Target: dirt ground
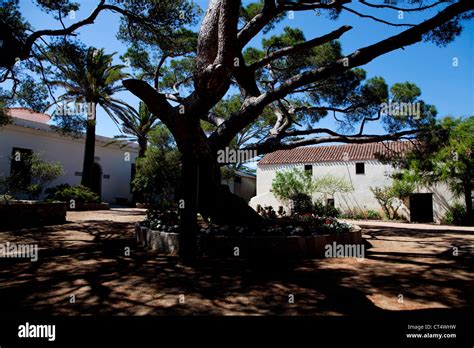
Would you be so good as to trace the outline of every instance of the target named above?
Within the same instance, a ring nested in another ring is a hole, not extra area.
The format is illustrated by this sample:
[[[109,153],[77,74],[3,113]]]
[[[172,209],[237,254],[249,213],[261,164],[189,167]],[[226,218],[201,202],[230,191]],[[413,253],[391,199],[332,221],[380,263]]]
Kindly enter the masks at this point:
[[[364,259],[342,258],[306,260],[291,263],[284,260],[255,263],[234,259],[216,261],[204,259],[194,268],[178,266],[176,258],[143,249],[134,242],[133,223],[144,218],[144,209],[112,209],[108,211],[80,212],[68,213],[68,224],[18,231],[0,232],[0,243],[37,244],[39,248],[38,262],[15,258],[0,258],[0,313],[35,312],[62,315],[286,315],[360,316],[370,317],[398,312],[473,310],[474,284],[474,229],[428,225],[396,224],[377,222],[357,222],[363,229],[367,242]]]

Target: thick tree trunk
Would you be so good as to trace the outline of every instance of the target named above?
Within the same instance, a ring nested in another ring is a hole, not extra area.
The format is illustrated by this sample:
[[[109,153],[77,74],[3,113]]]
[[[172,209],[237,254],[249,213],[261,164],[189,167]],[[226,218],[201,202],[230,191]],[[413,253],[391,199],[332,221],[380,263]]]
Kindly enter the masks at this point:
[[[138,138],[139,150],[138,157],[140,158],[144,157],[147,150],[147,145],[148,145],[146,137],[144,138],[140,137]]]
[[[220,170],[217,162],[213,162],[205,158],[198,158],[191,154],[184,154],[182,158],[182,178],[180,208],[180,249],[179,254],[181,263],[189,265],[195,261],[197,254],[197,250],[196,246],[198,230],[197,217],[198,211],[205,219],[209,218],[213,223],[229,225],[249,225],[256,228],[263,219],[241,198],[230,192],[228,186],[220,184]]]
[[[19,40],[10,26],[0,20],[0,40],[2,41],[2,45],[0,45],[0,66],[6,68],[12,68],[16,62],[16,58],[26,59],[29,53],[28,50],[26,51],[23,43]]]
[[[205,149],[205,146],[193,146],[191,151],[183,153],[182,160],[181,194],[179,203],[180,209],[180,263],[190,265],[195,261],[197,254],[196,246],[198,230],[197,213],[217,224],[234,225],[248,225],[256,227],[263,219],[241,198],[231,193],[226,185],[221,184],[220,168],[217,162],[217,158],[208,152],[200,152],[195,149]]]
[[[215,158],[200,161],[199,172],[199,190],[200,194],[199,199],[199,211],[205,218],[210,218],[212,222],[219,224],[242,225],[246,225],[257,226],[261,221],[261,217],[240,197],[230,192],[228,185],[221,184],[221,178],[220,167]]]
[[[179,260],[182,265],[191,265],[195,262],[197,255],[197,238],[198,228],[197,221],[198,205],[197,201],[198,197],[198,163],[196,158],[190,153],[184,153],[182,157],[181,190],[181,194],[179,202],[180,222],[180,241]]]
[[[90,103],[91,107],[91,113],[88,117],[87,122],[86,135],[84,155],[82,175],[81,182],[80,184],[92,189],[92,174],[95,155],[95,146],[96,124],[96,103]]]

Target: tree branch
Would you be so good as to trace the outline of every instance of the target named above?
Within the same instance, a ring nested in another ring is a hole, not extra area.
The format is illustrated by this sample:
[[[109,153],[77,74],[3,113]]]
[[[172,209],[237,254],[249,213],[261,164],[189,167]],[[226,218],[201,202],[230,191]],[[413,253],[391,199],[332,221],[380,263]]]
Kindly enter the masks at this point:
[[[364,0],[359,0],[360,3],[369,7],[376,8],[385,8],[406,12],[422,11],[424,10],[429,9],[443,3],[447,3],[448,1],[447,0],[443,0],[436,2],[430,5],[422,6],[421,6],[417,8],[402,8],[391,5],[386,4],[382,5],[373,4],[368,2]]]
[[[209,113],[201,117],[201,119],[208,122],[213,125],[217,127],[221,125],[221,124],[226,120],[218,116],[214,113],[213,112],[209,112]]]
[[[302,51],[307,50],[312,48],[340,38],[344,33],[352,29],[352,26],[341,26],[340,28],[329,33],[325,35],[302,43],[291,46],[286,47],[282,49],[272,52],[262,59],[250,65],[249,68],[253,70],[256,70],[266,65],[272,61],[282,57],[294,54]]]
[[[220,7],[218,25],[218,47],[216,59],[214,63],[223,65],[230,70],[233,70],[233,60],[236,55],[237,49],[235,42],[237,35],[237,29],[240,6],[240,0],[221,0]]]
[[[18,57],[22,60],[28,59],[34,43],[37,40],[44,36],[60,36],[71,35],[78,29],[87,25],[93,24],[95,20],[102,10],[108,10],[117,12],[135,21],[139,21],[147,25],[152,30],[155,28],[149,23],[148,23],[142,18],[133,13],[114,5],[105,4],[105,0],[101,0],[98,5],[88,17],[75,23],[68,27],[64,27],[61,29],[54,30],[50,29],[41,30],[34,32],[26,39],[24,44],[19,51]]]
[[[86,25],[94,23],[95,20],[101,11],[105,9],[104,4],[106,0],[101,0],[99,4],[89,16],[83,20],[75,23],[68,27],[63,29],[53,30],[40,30],[33,33],[26,39],[25,45],[22,50],[22,54],[21,59],[26,59],[28,57],[33,45],[36,40],[43,36],[56,36],[69,35],[79,28]]]
[[[362,135],[363,133],[364,127],[366,123],[367,122],[372,121],[376,121],[380,119],[381,117],[381,110],[379,110],[377,116],[375,117],[364,117],[361,124],[358,135]]]
[[[154,88],[147,83],[141,80],[133,79],[127,79],[122,82],[123,86],[132,93],[144,102],[147,106],[150,112],[161,119],[166,126],[173,132],[175,127],[175,121],[172,116],[173,108],[167,100],[165,95],[157,92]]]
[[[290,132],[286,133],[285,137],[291,135],[301,135],[319,133],[326,133],[331,135],[329,136],[299,140],[288,143],[282,143],[281,141],[282,137],[269,138],[265,141],[261,143],[249,145],[246,149],[249,150],[256,150],[259,155],[273,152],[277,150],[290,149],[297,147],[327,143],[369,143],[403,139],[405,137],[413,136],[419,131],[415,130],[411,130],[381,135],[345,135],[339,134],[329,129],[320,128],[311,130]]]
[[[346,0],[318,1],[313,4],[306,5],[296,4],[285,4],[280,2],[276,5],[274,0],[266,0],[262,11],[250,20],[239,32],[237,36],[238,45],[241,49],[268,24],[275,18],[284,12],[289,10],[296,11],[304,11],[304,10],[321,8],[322,9],[328,9],[335,8],[344,4],[349,3],[353,0]]]
[[[368,18],[378,22],[392,26],[399,27],[405,27],[407,26],[412,27],[416,26],[413,24],[395,23],[386,21],[378,18],[374,16],[368,15],[363,14],[355,10],[349,8],[345,6],[342,6],[343,9],[356,15],[362,18]]]
[[[411,45],[422,40],[423,35],[463,13],[474,9],[474,1],[470,0],[460,0],[444,9],[436,15],[429,19],[413,27],[393,36],[369,46],[359,49],[348,56],[340,59],[326,66],[301,73],[289,79],[273,90],[259,96],[247,98],[239,111],[233,115],[217,129],[212,136],[217,147],[229,141],[243,128],[255,120],[261,113],[266,105],[283,98],[298,88],[302,87],[309,84],[320,81],[355,67],[363,65],[382,55],[405,46]]]

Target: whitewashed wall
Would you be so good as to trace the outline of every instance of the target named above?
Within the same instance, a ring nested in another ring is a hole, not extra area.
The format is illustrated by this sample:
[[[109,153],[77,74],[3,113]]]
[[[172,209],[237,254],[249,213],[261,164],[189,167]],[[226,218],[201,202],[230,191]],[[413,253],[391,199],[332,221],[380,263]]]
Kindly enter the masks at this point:
[[[334,198],[335,200],[335,206],[343,211],[351,209],[375,210],[381,212],[381,208],[370,189],[370,187],[382,187],[391,185],[392,179],[389,177],[395,170],[392,166],[383,164],[375,160],[368,161],[326,162],[313,164],[313,177],[317,177],[325,175],[333,175],[338,177],[342,177],[352,185],[354,191],[347,193],[337,193]],[[289,212],[290,208],[288,204],[277,199],[271,191],[271,186],[277,171],[288,170],[294,168],[304,169],[304,164],[280,164],[276,165],[257,165],[257,195],[251,199],[250,204],[255,210],[258,204],[262,206],[272,206],[276,211],[279,206],[284,206],[286,211]],[[438,185],[429,189],[424,189],[419,192],[433,192],[433,208],[435,221],[439,221],[444,215],[449,205],[453,203],[455,199],[445,185]],[[356,162],[365,162],[365,174],[356,174]],[[403,204],[399,212],[409,218],[409,209]]]
[[[65,171],[65,175],[52,182],[49,186],[53,186],[64,183],[72,185],[80,184],[81,177],[74,174],[82,171],[84,147],[84,138],[76,139],[45,131],[48,127],[47,125],[21,120],[14,120],[18,124],[24,125],[10,125],[0,128],[0,176],[8,176],[10,172],[10,158],[13,147],[32,149],[33,152],[41,154],[43,159],[51,161],[60,161]],[[138,154],[136,148],[128,147],[121,149],[115,145],[105,146],[106,142],[98,140],[96,142],[95,156],[100,158],[97,162],[102,168],[102,201],[113,203],[117,197],[131,199],[130,187],[131,167]],[[130,160],[126,162],[126,151],[130,154]],[[110,178],[104,178],[104,174],[110,176]],[[26,125],[31,128],[23,127]]]

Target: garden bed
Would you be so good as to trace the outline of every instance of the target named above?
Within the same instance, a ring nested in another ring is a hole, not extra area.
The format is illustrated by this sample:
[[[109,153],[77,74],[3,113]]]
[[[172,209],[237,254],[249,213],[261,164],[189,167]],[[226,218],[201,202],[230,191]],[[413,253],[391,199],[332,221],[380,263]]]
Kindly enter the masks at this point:
[[[6,204],[0,204],[0,222],[1,220],[0,230],[17,229],[49,225],[61,224],[66,222],[67,203],[61,202],[49,202],[27,201],[13,201]]]
[[[238,249],[238,256],[246,258],[276,257],[297,258],[315,258],[324,257],[325,250],[325,246],[332,243],[341,244],[351,244],[355,245],[363,243],[361,229],[357,226],[352,226],[351,230],[345,232],[330,234],[315,234],[306,236],[288,235],[261,236],[259,235],[219,235],[199,234],[198,239],[199,250],[201,254],[213,257],[229,257],[236,256],[235,253]],[[137,242],[153,250],[168,253],[177,253],[179,250],[179,233],[153,230],[137,222],[135,226],[136,236]]]

